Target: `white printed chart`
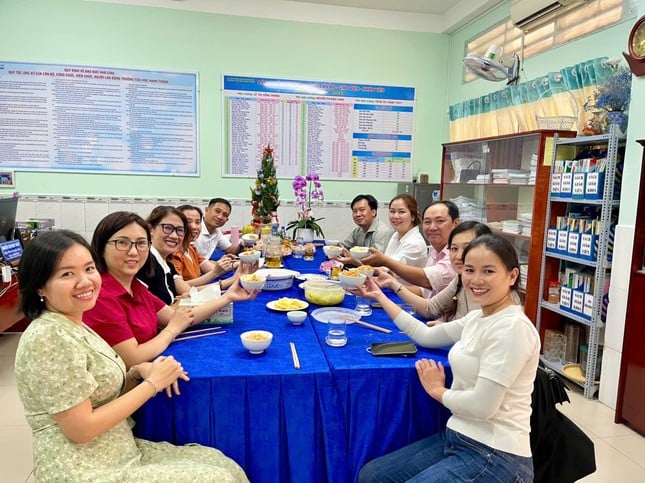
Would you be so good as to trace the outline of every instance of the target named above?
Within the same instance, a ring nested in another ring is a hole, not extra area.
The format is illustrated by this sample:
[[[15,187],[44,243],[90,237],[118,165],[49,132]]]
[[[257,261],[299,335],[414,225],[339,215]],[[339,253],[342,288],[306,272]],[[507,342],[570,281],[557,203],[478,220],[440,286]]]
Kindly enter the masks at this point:
[[[222,176],[255,177],[264,148],[269,144],[274,148],[278,178],[290,178],[298,174],[317,172],[322,179],[337,180],[408,181],[412,179],[412,158],[414,119],[414,88],[259,78],[234,76],[224,76],[223,101],[225,157]]]
[[[3,168],[30,171],[64,171],[197,176],[199,172],[197,106],[197,75],[189,74],[85,66],[0,62],[0,156]]]

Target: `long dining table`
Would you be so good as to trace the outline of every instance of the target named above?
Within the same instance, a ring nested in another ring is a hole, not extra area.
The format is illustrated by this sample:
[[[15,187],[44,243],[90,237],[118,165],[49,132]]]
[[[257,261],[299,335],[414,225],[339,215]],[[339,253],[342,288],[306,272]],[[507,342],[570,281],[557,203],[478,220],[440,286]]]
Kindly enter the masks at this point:
[[[267,309],[267,303],[282,297],[305,298],[296,278],[292,287],[283,291],[262,291],[254,301],[234,304],[234,323],[222,327],[227,333],[175,342],[163,353],[179,359],[190,375],[190,382],[180,384],[181,395],[170,398],[161,393],[144,405],[136,415],[135,434],[142,438],[179,444],[197,443],[216,447],[243,467],[252,482],[355,482],[362,465],[372,459],[434,433],[445,427],[449,412],[425,393],[417,377],[414,362],[420,358],[430,358],[442,362],[450,374],[446,350],[419,349],[415,357],[374,357],[366,350],[372,342],[391,342],[408,340],[382,310],[375,308],[371,316],[363,316],[362,320],[392,330],[387,334],[354,324],[347,326],[348,343],[343,347],[331,347],[326,344],[327,326],[310,315],[318,306],[311,304],[304,324],[297,326],[290,324],[285,313]],[[253,329],[268,330],[274,334],[270,347],[262,354],[254,355],[245,350],[240,341],[240,333]],[[319,249],[313,262],[288,257],[283,260],[285,267],[303,274],[319,272],[320,263],[326,259]],[[295,345],[301,365],[300,370],[294,367],[290,346],[291,341]],[[347,293],[340,307],[353,309],[355,297]]]

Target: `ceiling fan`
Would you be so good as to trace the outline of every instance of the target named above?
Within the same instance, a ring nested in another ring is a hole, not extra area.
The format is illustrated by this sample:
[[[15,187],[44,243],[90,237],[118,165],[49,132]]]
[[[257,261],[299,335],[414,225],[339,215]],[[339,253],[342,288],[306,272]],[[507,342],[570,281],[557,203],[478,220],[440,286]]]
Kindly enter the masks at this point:
[[[502,59],[499,62],[495,60],[496,52],[496,48],[493,44],[488,50],[484,56],[474,55],[467,55],[463,60],[464,65],[467,70],[478,77],[491,81],[507,81],[507,85],[513,85],[517,83],[519,79],[520,57],[516,54],[512,54],[510,57]]]

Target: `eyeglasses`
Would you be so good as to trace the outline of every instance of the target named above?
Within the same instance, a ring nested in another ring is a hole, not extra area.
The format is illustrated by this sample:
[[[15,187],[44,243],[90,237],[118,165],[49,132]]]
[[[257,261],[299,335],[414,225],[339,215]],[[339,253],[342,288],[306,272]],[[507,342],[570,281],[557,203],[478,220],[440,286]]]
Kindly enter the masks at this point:
[[[185,228],[182,226],[175,226],[171,224],[168,224],[162,223],[157,226],[160,226],[164,234],[170,235],[174,232],[176,232],[178,236],[183,237],[185,234]]]
[[[130,251],[133,246],[135,247],[137,251],[145,251],[149,250],[150,242],[147,240],[140,240],[132,241],[128,239],[122,238],[112,240],[108,240],[108,243],[113,243],[116,250],[125,252]]]

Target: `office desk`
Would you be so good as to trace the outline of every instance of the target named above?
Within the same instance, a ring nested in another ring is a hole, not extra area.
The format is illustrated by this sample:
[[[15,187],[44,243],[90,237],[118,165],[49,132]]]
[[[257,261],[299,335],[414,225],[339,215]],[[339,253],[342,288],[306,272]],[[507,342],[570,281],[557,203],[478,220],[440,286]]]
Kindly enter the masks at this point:
[[[371,459],[442,429],[448,416],[447,410],[426,395],[417,378],[413,358],[376,358],[364,351],[371,341],[407,340],[380,309],[365,320],[393,329],[393,334],[385,334],[353,325],[348,328],[349,343],[343,348],[328,347],[324,342],[327,326],[309,317],[302,326],[290,326],[284,313],[277,313],[265,308],[266,302],[285,296],[305,298],[296,281],[290,291],[262,292],[254,302],[234,304],[235,323],[227,327],[227,334],[173,343],[166,353],[174,355],[190,373],[191,383],[181,385],[182,395],[170,400],[161,394],[146,404],[138,413],[135,434],[146,439],[169,441],[178,444],[195,442],[216,447],[237,461],[244,468],[252,482],[327,482],[340,483],[354,481],[362,465]],[[263,355],[250,355],[241,345],[238,334],[249,329],[265,329],[275,333],[272,344]],[[285,265],[305,273],[317,272],[320,260],[319,255],[314,263],[287,259]],[[289,347],[289,341],[295,342],[302,367],[300,371],[294,370]],[[446,352],[420,350],[418,357],[431,357],[446,363]],[[353,308],[354,296],[347,295],[342,305]],[[318,307],[311,305],[308,312]]]

